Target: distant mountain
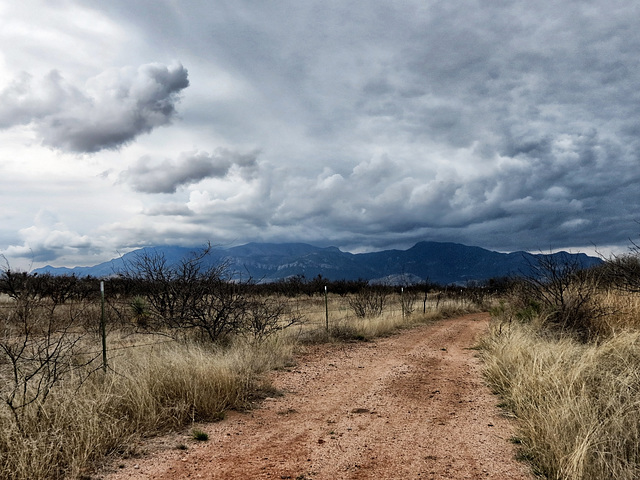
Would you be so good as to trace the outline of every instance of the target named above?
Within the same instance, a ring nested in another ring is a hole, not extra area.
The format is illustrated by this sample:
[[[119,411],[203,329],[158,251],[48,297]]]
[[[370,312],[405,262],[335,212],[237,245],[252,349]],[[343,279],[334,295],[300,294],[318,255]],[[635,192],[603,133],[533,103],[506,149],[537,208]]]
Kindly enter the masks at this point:
[[[388,250],[370,253],[353,254],[341,251],[335,247],[317,247],[302,243],[252,243],[235,247],[213,249],[208,261],[217,264],[224,261],[238,277],[265,283],[300,275],[310,279],[320,275],[330,280],[351,280],[362,279],[397,284],[406,280],[413,282],[427,280],[444,285],[453,283],[462,284],[472,281],[480,281],[507,276],[528,274],[531,265],[535,265],[537,256],[526,252],[502,253],[455,243],[420,242],[407,250]],[[164,246],[139,249],[107,262],[90,267],[58,268],[48,266],[37,269],[36,273],[73,274],[80,276],[108,277],[121,271],[139,255],[161,253],[170,265],[197,249],[175,246]],[[585,268],[602,263],[601,259],[581,254],[569,254],[561,251],[553,256],[568,255]]]

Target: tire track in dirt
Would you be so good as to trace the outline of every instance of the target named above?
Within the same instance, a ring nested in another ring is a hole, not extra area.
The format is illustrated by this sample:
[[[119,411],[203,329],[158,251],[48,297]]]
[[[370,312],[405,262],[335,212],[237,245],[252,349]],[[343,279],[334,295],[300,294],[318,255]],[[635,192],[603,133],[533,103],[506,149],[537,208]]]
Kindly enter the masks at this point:
[[[496,406],[497,400],[482,382],[480,362],[471,348],[488,323],[488,314],[473,314],[418,327],[373,342],[310,347],[292,370],[272,373],[274,386],[284,392],[284,396],[265,400],[259,408],[247,413],[230,412],[224,421],[204,426],[210,442],[191,446],[187,451],[171,450],[159,451],[143,459],[128,460],[120,471],[101,477],[108,480],[201,478],[206,479],[445,479],[531,479],[527,467],[514,460],[514,446],[508,442],[513,427]]]

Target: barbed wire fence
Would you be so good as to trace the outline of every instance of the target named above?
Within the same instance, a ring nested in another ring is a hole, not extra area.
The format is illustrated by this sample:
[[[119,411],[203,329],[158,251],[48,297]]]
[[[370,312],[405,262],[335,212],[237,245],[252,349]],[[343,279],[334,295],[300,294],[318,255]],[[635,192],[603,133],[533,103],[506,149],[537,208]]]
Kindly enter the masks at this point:
[[[81,301],[89,303],[82,305],[84,317],[81,321],[82,327],[91,332],[97,340],[96,347],[76,352],[79,355],[101,358],[101,368],[106,372],[109,367],[110,358],[114,353],[137,348],[150,348],[178,341],[161,332],[145,331],[136,324],[132,297],[110,294],[108,281],[100,281],[100,295]],[[280,294],[271,294],[286,310],[298,314],[301,320],[296,324],[301,328],[329,330],[333,326],[350,324],[366,316],[359,312],[354,304],[354,294],[341,295],[330,293],[325,288],[320,291],[292,296]],[[399,287],[392,291],[388,291],[382,307],[375,316],[403,317],[412,313],[424,313],[442,308],[448,304],[460,306],[471,304],[473,300],[454,289],[447,291],[423,294],[412,300],[411,311],[408,310],[406,293],[403,288]],[[0,295],[0,324],[9,322],[10,312],[16,309],[16,302],[6,295]],[[81,335],[81,331],[75,330],[67,332]]]

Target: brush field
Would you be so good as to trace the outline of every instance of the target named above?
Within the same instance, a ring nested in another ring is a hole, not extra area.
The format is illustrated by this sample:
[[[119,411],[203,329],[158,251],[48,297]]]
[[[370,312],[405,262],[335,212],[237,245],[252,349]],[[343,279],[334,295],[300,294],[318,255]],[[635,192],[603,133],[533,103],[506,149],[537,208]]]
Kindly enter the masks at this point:
[[[395,292],[385,298],[383,310],[378,314],[356,315],[351,295],[271,296],[268,300],[283,307],[277,320],[287,329],[270,322],[268,332],[245,329],[223,335],[216,342],[192,329],[175,329],[173,325],[149,326],[150,316],[147,307],[140,298],[119,296],[107,301],[103,317],[99,298],[69,299],[59,302],[35,295],[1,298],[0,306],[0,477],[9,480],[75,478],[91,478],[91,473],[106,457],[135,455],[139,439],[205,422],[219,420],[231,409],[242,410],[250,407],[251,401],[271,391],[264,373],[288,365],[296,348],[305,343],[355,341],[386,335],[399,328],[480,309],[476,298],[441,293],[409,302],[407,297]],[[100,323],[104,319],[107,364],[103,363]]]
[[[553,321],[554,309],[545,308],[520,292],[493,310],[494,317],[489,334],[481,341],[486,377],[495,392],[501,396],[504,409],[517,418],[518,432],[513,441],[518,444],[521,458],[529,462],[536,474],[548,479],[593,480],[607,479],[628,480],[640,478],[640,294],[591,284],[588,294],[583,291],[590,314],[577,310],[578,322],[560,324]],[[567,305],[577,305],[575,285],[567,285],[564,299]]]

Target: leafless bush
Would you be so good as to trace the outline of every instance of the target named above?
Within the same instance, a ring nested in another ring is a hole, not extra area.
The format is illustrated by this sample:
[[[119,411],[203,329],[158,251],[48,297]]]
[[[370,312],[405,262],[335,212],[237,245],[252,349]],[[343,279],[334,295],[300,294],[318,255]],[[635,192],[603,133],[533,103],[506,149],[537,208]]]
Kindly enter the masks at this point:
[[[418,290],[410,288],[404,288],[401,294],[402,310],[405,315],[411,315],[415,311],[416,305],[419,295]]]
[[[198,336],[213,342],[220,340],[233,333],[248,332],[256,338],[262,338],[297,321],[299,316],[294,315],[277,301],[249,296],[250,280],[242,283],[232,278],[227,264],[212,264],[209,257],[212,246],[208,245],[200,251],[194,252],[171,265],[162,253],[146,251],[135,258],[120,275],[139,285],[137,291],[141,292],[131,305],[135,312],[141,327],[153,332],[167,332],[172,336],[181,336],[188,332],[195,332]]]
[[[606,280],[615,287],[625,292],[636,293],[640,292],[640,247],[634,243],[629,253],[623,255],[615,256],[606,261],[604,268]]]
[[[80,354],[80,343],[86,333],[79,327],[79,309],[68,306],[64,312],[60,312],[60,306],[70,298],[72,289],[63,283],[54,288],[50,278],[31,276],[23,272],[17,272],[7,269],[0,276],[0,285],[13,301],[1,310],[0,331],[0,375],[5,381],[0,388],[0,393],[4,402],[10,410],[19,428],[21,429],[23,413],[28,405],[34,405],[39,413],[53,387],[70,373],[81,369],[88,374],[85,368],[93,359]]]
[[[592,326],[595,320],[606,314],[603,307],[597,302],[596,297],[601,276],[596,270],[584,270],[578,260],[567,254],[561,254],[551,255],[541,255],[537,257],[537,263],[530,263],[530,273],[522,282],[520,292],[523,297],[523,303],[528,308],[536,310],[546,319],[546,324],[550,327],[573,333],[585,341],[591,334]]]
[[[246,312],[242,327],[256,340],[263,340],[277,332],[289,327],[300,322],[304,315],[298,311],[294,311],[289,304],[282,302],[274,298],[254,297],[248,300]]]
[[[2,377],[9,380],[1,389],[4,402],[10,409],[18,425],[21,425],[22,412],[27,405],[37,404],[40,409],[53,387],[67,375],[73,371],[85,368],[93,359],[84,359],[80,351],[81,341],[84,335],[73,330],[71,323],[53,329],[53,322],[49,322],[50,327],[43,333],[31,333],[28,319],[23,317],[22,329],[19,333],[3,331],[0,335],[0,366]]]
[[[381,285],[376,285],[363,288],[359,291],[349,297],[349,305],[352,309],[357,317],[362,318],[370,316],[379,316],[381,315],[388,300],[389,293],[388,288]]]

